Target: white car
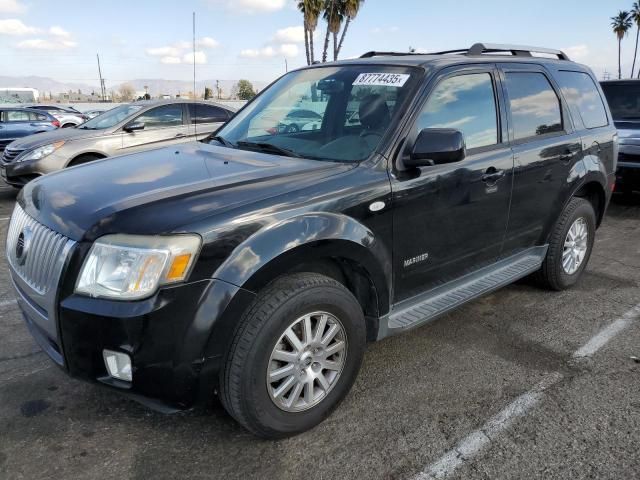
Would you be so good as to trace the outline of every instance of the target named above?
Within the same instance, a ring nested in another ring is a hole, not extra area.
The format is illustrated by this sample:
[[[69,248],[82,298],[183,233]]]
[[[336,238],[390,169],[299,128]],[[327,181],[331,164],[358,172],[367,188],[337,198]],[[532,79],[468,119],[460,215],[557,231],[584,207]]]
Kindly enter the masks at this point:
[[[25,108],[36,109],[46,111],[52,115],[60,122],[61,128],[66,128],[78,126],[88,120],[88,116],[69,106],[38,104],[40,105],[31,105]]]

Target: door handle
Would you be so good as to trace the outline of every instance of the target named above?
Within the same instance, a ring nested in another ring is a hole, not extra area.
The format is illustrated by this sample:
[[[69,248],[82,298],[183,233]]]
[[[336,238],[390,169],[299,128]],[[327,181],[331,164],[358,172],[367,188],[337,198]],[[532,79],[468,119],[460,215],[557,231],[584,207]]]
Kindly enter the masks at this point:
[[[483,182],[492,184],[496,182],[505,176],[505,170],[499,170],[494,167],[489,167],[486,171],[482,178]]]
[[[182,133],[179,133],[175,135],[175,138],[179,138],[186,137],[186,135]]]
[[[567,163],[571,161],[576,154],[580,152],[580,148],[567,148],[564,152],[564,153],[560,155],[560,160]]]

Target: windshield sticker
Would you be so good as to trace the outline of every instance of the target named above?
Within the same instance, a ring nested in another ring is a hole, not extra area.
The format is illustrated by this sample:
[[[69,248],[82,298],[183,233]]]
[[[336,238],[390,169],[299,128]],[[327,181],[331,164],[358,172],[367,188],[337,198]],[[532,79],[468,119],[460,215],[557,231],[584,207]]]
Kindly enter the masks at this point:
[[[354,86],[360,85],[375,86],[387,86],[401,88],[406,83],[410,76],[409,74],[378,73],[362,73],[357,77],[353,83]]]

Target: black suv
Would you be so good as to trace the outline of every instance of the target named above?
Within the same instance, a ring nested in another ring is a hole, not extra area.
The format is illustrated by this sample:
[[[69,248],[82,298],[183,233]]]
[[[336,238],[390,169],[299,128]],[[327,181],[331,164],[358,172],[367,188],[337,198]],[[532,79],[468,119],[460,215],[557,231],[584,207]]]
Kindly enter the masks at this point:
[[[533,273],[548,288],[559,290],[573,286],[584,271],[615,180],[617,138],[603,95],[589,68],[571,62],[562,52],[526,47],[478,44],[469,49],[425,55],[369,52],[360,59],[308,67],[286,74],[255,98],[206,144],[196,142],[79,166],[32,181],[21,192],[8,230],[7,253],[18,301],[30,330],[41,346],[67,373],[106,385],[160,408],[184,408],[219,397],[231,416],[255,434],[273,438],[299,433],[323,421],[347,394],[359,370],[366,343],[418,327],[464,303]],[[319,115],[317,129],[273,130],[274,122],[301,108]]]

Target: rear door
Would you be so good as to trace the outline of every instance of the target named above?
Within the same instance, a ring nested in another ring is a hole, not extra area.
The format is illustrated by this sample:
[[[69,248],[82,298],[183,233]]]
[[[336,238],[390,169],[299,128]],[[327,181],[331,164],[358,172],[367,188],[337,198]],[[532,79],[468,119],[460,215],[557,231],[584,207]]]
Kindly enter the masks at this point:
[[[213,132],[220,128],[229,118],[229,114],[227,110],[214,105],[210,105],[199,103],[191,103],[187,105],[189,116],[189,136],[191,140],[201,140],[205,138]]]
[[[394,238],[394,273],[395,283],[394,302],[401,301],[497,261],[501,251],[508,220],[513,164],[512,153],[503,128],[504,108],[495,67],[491,65],[456,67],[442,73],[431,90],[407,136],[407,144],[411,144],[423,128],[456,128],[464,134],[468,155],[460,162],[423,167],[404,172],[396,172],[391,176],[394,206],[393,234]]]
[[[177,103],[159,106],[146,111],[134,118],[130,123],[144,123],[144,129],[128,132],[123,130],[122,137],[123,153],[127,153],[181,143],[189,141],[188,130],[186,123],[186,112],[185,104],[181,103]]]
[[[504,90],[509,112],[509,133],[515,160],[511,209],[503,256],[507,256],[530,247],[546,243],[545,235],[563,208],[569,174],[576,164],[582,160],[582,147],[580,135],[574,129],[567,106],[562,100],[557,86],[549,73],[541,65],[508,63],[500,66]]]

